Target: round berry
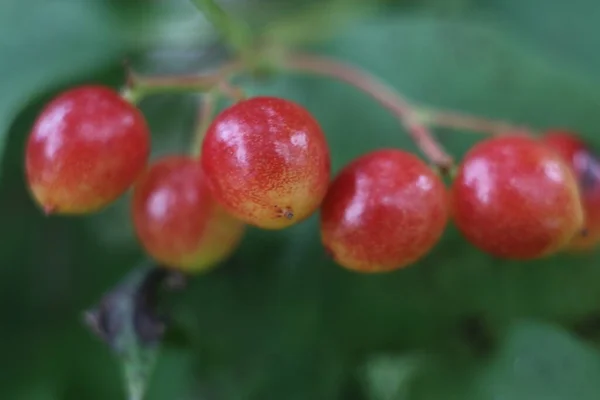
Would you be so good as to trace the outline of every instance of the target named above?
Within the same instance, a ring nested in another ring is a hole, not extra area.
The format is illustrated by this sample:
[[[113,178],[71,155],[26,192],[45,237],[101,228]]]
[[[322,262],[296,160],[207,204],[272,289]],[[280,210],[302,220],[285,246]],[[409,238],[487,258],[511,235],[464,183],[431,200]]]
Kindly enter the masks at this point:
[[[47,105],[36,120],[27,142],[25,158],[27,180],[33,197],[47,213],[70,214],[79,214],[97,211],[113,201],[125,192],[144,169],[149,155],[150,145],[149,130],[143,116],[136,107],[126,101],[116,92],[109,88],[98,86],[83,86],[64,92]]]
[[[132,216],[137,237],[148,254],[166,266],[190,272],[206,270],[221,261],[233,252],[242,237],[244,230],[244,224],[228,214],[216,203],[210,192],[206,178],[198,161],[184,156],[171,156],[162,159],[152,165],[140,178],[134,188],[132,203]]]
[[[543,141],[559,153],[567,163],[573,170],[578,182],[584,211],[585,221],[585,227],[582,234],[576,236],[572,241],[569,246],[572,250],[585,250],[590,249],[597,245],[600,241],[600,161],[596,155],[591,151],[587,144],[574,133],[566,131],[557,130],[548,132],[543,137]]]
[[[325,248],[340,265],[349,269],[362,272],[383,272],[405,267],[423,257],[437,243],[445,228],[448,217],[448,205],[446,188],[440,179],[429,166],[412,154],[394,149],[385,149],[369,153],[355,160],[344,168],[333,181],[321,208],[321,237]]]
[[[559,155],[539,140],[519,135],[508,135],[482,141],[474,146],[465,156],[453,184],[453,217],[456,225],[466,238],[478,248],[500,258],[527,260],[542,257],[559,251],[582,229],[583,215],[577,183],[574,175]]]
[[[329,150],[323,133],[318,123],[310,113],[299,105],[284,99],[272,97],[257,97],[239,102],[220,113],[210,125],[202,146],[201,161],[216,199],[231,213],[247,223],[266,229],[282,229],[307,218],[317,210],[326,192],[330,177],[330,163]]]

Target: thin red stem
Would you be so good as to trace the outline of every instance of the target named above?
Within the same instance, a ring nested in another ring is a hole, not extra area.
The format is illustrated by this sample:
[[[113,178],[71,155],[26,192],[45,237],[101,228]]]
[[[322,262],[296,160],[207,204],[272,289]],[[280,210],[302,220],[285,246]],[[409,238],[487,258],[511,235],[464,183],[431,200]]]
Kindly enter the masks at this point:
[[[232,85],[228,80],[223,80],[217,84],[218,92],[222,94],[226,97],[234,101],[240,101],[246,99],[246,94],[244,90],[238,86]]]
[[[443,170],[450,170],[454,164],[453,159],[436,139],[428,127],[435,126],[492,135],[498,135],[510,132],[517,132],[532,135],[536,135],[530,128],[513,124],[508,122],[492,120],[455,111],[431,109],[414,104],[401,94],[369,73],[340,61],[318,55],[304,54],[293,54],[283,58],[279,66],[291,71],[323,76],[347,83],[366,93],[394,115],[406,129],[423,154],[434,164]],[[221,94],[234,101],[240,101],[246,97],[242,89],[229,83],[232,77],[244,71],[246,67],[243,62],[237,60],[226,64],[211,73],[200,75],[189,75],[166,77],[143,77],[135,74],[129,70],[128,85],[125,95],[134,102],[147,95],[168,92],[207,92],[201,106],[205,115],[203,121],[210,121],[212,110],[215,94]]]
[[[411,136],[424,155],[433,163],[443,169],[450,169],[453,164],[453,159],[435,138],[426,125],[421,123],[417,110],[410,104],[408,100],[385,84],[366,72],[338,61],[320,56],[303,54],[290,56],[283,60],[283,66],[288,69],[300,72],[307,72],[336,79],[347,83],[359,89],[368,94],[395,115]]]
[[[425,108],[421,108],[420,115],[420,119],[425,124],[477,133],[492,135],[499,135],[516,132],[534,135],[536,134],[531,128],[514,124],[506,121],[494,120],[477,116],[470,115],[455,111],[443,110],[434,110]]]

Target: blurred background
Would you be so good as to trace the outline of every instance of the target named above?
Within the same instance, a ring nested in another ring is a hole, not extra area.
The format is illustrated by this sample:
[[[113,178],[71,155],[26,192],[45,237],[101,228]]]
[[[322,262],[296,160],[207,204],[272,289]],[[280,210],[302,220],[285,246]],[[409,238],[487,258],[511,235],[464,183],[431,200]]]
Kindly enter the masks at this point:
[[[345,271],[327,259],[320,244],[317,215],[281,233],[250,229],[240,248],[221,268],[192,280],[187,290],[168,299],[174,320],[149,388],[148,400],[236,399],[480,400],[597,400],[600,396],[600,253],[562,255],[531,263],[501,262],[473,248],[450,226],[441,243],[427,257],[409,269],[379,276],[364,276]],[[23,152],[26,136],[43,104],[57,93],[76,84],[94,82],[120,88],[124,78],[122,63],[128,57],[137,71],[149,74],[196,72],[217,65],[227,55],[212,27],[187,0],[2,0],[0,10],[0,400],[87,400],[126,399],[117,358],[82,325],[82,312],[145,258],[132,233],[127,196],[99,214],[80,218],[44,217],[31,201],[24,184]],[[599,3],[594,0],[293,0],[222,0],[221,5],[281,46],[299,46],[346,60],[371,72],[421,104],[458,110],[536,127],[571,127],[600,148],[600,64]],[[353,88],[318,78],[278,75],[265,81],[243,83],[250,94],[276,94],[303,103],[320,121],[330,141],[334,171],[369,149],[391,146],[417,151],[390,114]],[[186,151],[196,116],[197,96],[163,95],[145,99],[141,105],[153,131],[153,156]],[[437,130],[439,138],[458,158],[480,137],[472,134]]]

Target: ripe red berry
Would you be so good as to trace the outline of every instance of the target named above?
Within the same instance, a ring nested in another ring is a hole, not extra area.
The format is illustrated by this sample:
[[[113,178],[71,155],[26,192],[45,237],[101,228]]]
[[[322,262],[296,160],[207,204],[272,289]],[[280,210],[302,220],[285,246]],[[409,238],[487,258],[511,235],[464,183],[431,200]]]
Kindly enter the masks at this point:
[[[560,250],[582,229],[583,215],[578,188],[574,175],[558,154],[538,140],[524,136],[506,136],[488,139],[477,144],[465,155],[453,185],[453,215],[456,225],[468,240],[477,247],[497,257],[526,260],[548,255]]]
[[[543,137],[543,141],[561,154],[564,159],[573,170],[578,181],[584,211],[585,221],[585,228],[582,234],[575,237],[568,247],[574,250],[584,250],[591,249],[600,242],[600,161],[596,155],[592,153],[586,143],[571,132],[558,130],[547,132]]]
[[[349,269],[364,272],[383,272],[405,267],[423,257],[437,243],[445,228],[448,217],[448,206],[446,188],[440,179],[428,165],[412,154],[394,149],[385,149],[366,154],[346,166],[333,181],[321,208],[321,237],[326,249],[340,265]]]
[[[201,161],[216,199],[231,213],[247,223],[266,229],[281,229],[303,220],[313,214],[319,206],[327,190],[330,176],[330,165],[329,150],[323,133],[318,123],[306,109],[288,100],[272,97],[255,97],[235,104],[218,115],[209,128],[203,143]]]
[[[206,178],[198,161],[184,156],[170,156],[162,159],[152,165],[140,178],[134,188],[132,203],[132,217],[137,236],[143,247],[153,258],[169,267],[180,269],[189,272],[205,270],[226,258],[237,246],[244,232],[244,224],[228,214],[216,203],[210,192]]]
[[[48,104],[37,119],[27,142],[25,159],[27,180],[34,199],[40,204],[47,213],[74,214],[93,212],[107,205],[123,194],[145,168],[150,148],[149,131],[143,116],[135,106],[122,99],[118,93],[109,88],[98,86],[83,86],[64,92]]]

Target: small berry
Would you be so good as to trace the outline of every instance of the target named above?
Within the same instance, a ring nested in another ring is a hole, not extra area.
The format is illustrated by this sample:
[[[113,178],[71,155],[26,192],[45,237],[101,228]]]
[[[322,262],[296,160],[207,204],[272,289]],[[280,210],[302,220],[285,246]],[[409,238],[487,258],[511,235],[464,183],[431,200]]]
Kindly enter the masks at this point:
[[[477,144],[465,155],[453,185],[453,218],[458,228],[473,245],[497,257],[522,260],[538,258],[560,251],[582,229],[583,215],[578,188],[574,175],[558,154],[538,140],[524,136],[508,135],[486,140]]]
[[[355,160],[344,168],[333,181],[321,208],[321,236],[325,248],[340,265],[349,269],[362,272],[385,272],[405,267],[423,257],[439,240],[446,226],[448,217],[448,205],[446,188],[440,179],[428,165],[412,154],[394,149],[385,149],[371,152]]]
[[[210,193],[206,178],[198,161],[184,156],[171,156],[162,159],[155,163],[143,174],[135,185],[132,203],[132,217],[137,236],[143,247],[153,258],[167,266],[190,272],[206,270],[224,259],[234,251],[241,239],[244,231],[244,224],[228,214],[217,204]]]
[[[555,130],[547,132],[543,137],[543,141],[558,152],[573,170],[578,181],[583,205],[585,220],[585,227],[581,234],[576,236],[568,247],[573,250],[586,250],[595,247],[600,241],[600,161],[596,155],[592,153],[587,144],[574,133],[566,131]]]
[[[329,150],[323,133],[318,123],[306,109],[288,100],[272,97],[255,97],[235,104],[218,115],[209,128],[203,143],[201,161],[216,198],[227,211],[249,224],[266,229],[282,229],[305,219],[315,212],[326,193],[330,175],[330,165]]]
[[[27,142],[25,159],[27,180],[33,197],[47,213],[70,214],[79,214],[97,211],[113,201],[125,192],[144,169],[149,155],[150,147],[149,130],[143,116],[135,106],[122,99],[118,93],[109,88],[98,86],[83,86],[64,92],[49,103],[36,120]]]

